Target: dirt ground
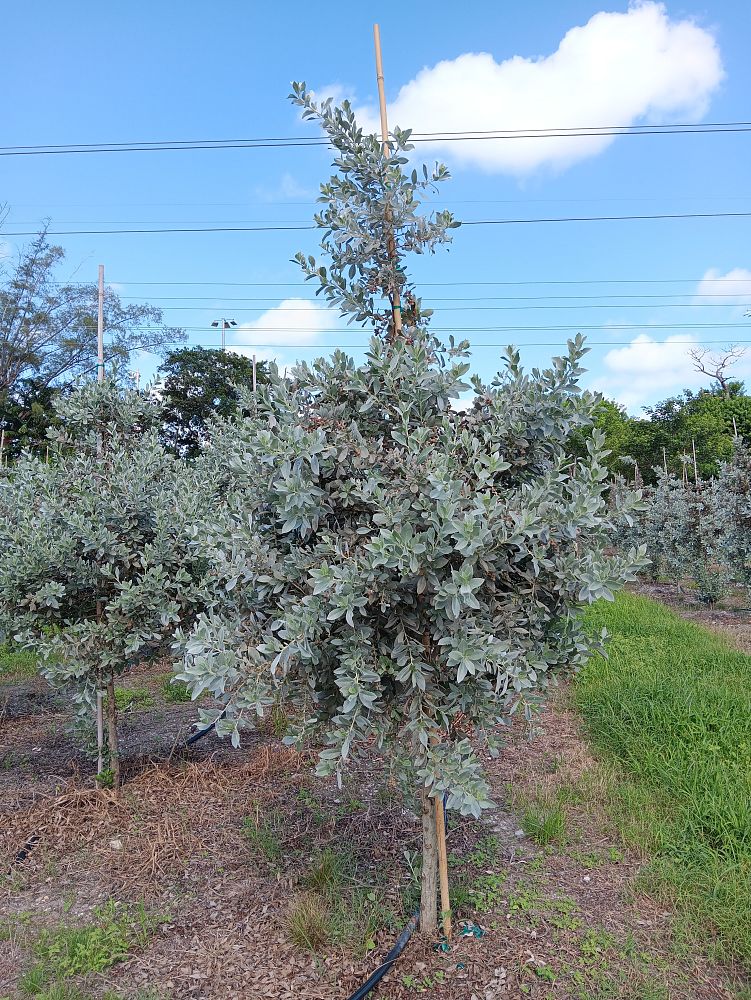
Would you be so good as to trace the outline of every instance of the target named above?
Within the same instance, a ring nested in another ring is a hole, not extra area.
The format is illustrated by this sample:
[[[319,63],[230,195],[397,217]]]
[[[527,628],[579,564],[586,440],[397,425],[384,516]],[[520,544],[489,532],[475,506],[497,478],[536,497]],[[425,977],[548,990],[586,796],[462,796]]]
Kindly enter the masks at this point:
[[[414,865],[421,835],[415,810],[383,763],[353,770],[342,789],[312,775],[314,756],[286,749],[271,725],[237,750],[211,735],[187,751],[183,744],[194,718],[195,706],[161,699],[156,668],[144,667],[125,683],[153,691],[153,703],[121,714],[126,779],[122,796],[92,789],[92,764],[66,731],[67,709],[37,678],[0,678],[0,914],[9,930],[0,936],[0,997],[19,998],[18,981],[33,963],[34,943],[45,929],[88,925],[108,899],[150,915],[149,934],[124,961],[76,981],[87,996],[208,1000],[239,998],[343,1000],[380,964],[415,905]],[[637,877],[644,860],[627,851],[596,795],[598,763],[589,753],[562,688],[543,712],[532,741],[522,724],[510,731],[506,752],[487,763],[496,807],[481,820],[451,819],[448,845],[458,931],[451,948],[415,935],[373,996],[383,1000],[405,1000],[426,994],[438,1000],[490,1000],[523,996],[539,1000],[673,1000],[735,997],[735,970],[711,966],[698,947],[685,949],[670,910],[639,893]],[[314,951],[294,940],[289,913],[311,898],[333,931]],[[701,609],[685,606],[680,612],[733,634],[741,647],[751,648],[751,616]],[[330,891],[310,879],[324,857],[347,857],[347,875]]]

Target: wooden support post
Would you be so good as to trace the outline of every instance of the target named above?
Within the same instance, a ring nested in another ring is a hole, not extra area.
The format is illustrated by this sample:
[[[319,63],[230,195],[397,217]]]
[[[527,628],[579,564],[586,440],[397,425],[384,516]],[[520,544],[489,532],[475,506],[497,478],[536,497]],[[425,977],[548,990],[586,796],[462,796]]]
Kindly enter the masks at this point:
[[[100,264],[98,268],[98,306],[97,329],[97,381],[101,383],[104,379],[103,329],[104,325],[104,265]],[[101,774],[104,768],[103,754],[104,740],[104,717],[102,680],[100,675],[96,695],[96,705],[97,757],[97,774]],[[102,454],[102,443],[101,432],[97,437],[97,457],[101,462]],[[97,621],[102,618],[102,602],[97,599]]]
[[[451,944],[452,931],[446,841],[445,814],[442,798],[436,796],[434,800],[435,806],[435,819],[438,856],[438,863],[440,890],[442,922],[444,934],[447,943]]]
[[[119,745],[117,727],[117,708],[115,694],[114,675],[109,673],[107,683],[107,689],[109,762],[112,775],[113,790],[119,796],[120,782]]]
[[[383,150],[386,156],[390,156],[390,148],[388,136],[388,127],[382,58],[379,24],[374,24],[375,56]],[[391,295],[394,338],[402,335],[402,320],[400,294],[399,288],[396,283]],[[386,219],[388,233],[387,238],[387,251],[392,261],[398,260],[393,230],[390,226],[391,218],[391,211],[387,208]]]
[[[699,481],[698,472],[697,458],[696,453],[695,441],[692,437],[692,443],[693,463],[694,469],[695,485],[698,485],[698,479]]]
[[[667,463],[666,450],[664,446],[663,447],[663,456],[664,472],[667,479],[668,473],[668,467]]]
[[[420,930],[422,934],[433,937],[437,934],[438,926],[437,901],[437,872],[438,862],[435,813],[427,790],[423,787],[421,791],[422,799],[422,819],[423,849],[420,908]]]

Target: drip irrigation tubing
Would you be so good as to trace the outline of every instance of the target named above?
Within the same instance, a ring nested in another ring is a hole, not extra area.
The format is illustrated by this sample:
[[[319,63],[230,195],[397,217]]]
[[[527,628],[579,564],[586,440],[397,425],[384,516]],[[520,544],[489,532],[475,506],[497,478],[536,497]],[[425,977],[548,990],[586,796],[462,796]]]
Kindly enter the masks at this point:
[[[186,748],[191,746],[209,734],[211,731],[215,729],[217,723],[225,717],[227,710],[226,708],[209,726],[192,734],[186,741],[184,745]]]
[[[368,979],[351,994],[348,1000],[364,1000],[390,969],[399,957],[417,927],[420,911],[416,911],[405,926],[394,945],[382,963],[371,975]]]

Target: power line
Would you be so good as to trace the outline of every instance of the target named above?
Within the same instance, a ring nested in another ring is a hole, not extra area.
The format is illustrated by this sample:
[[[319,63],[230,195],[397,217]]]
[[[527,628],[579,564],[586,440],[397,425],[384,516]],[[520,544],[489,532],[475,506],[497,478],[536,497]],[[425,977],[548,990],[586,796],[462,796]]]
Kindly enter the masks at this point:
[[[637,278],[587,279],[531,279],[504,281],[462,281],[418,282],[421,287],[510,287],[533,286],[574,286],[622,284],[626,285],[697,284],[705,280],[709,282],[748,285],[751,278],[708,277],[706,276],[687,278]],[[204,287],[208,286],[225,287],[300,288],[304,287],[304,281],[278,282],[263,281],[251,282],[235,282],[210,280],[198,281],[182,281],[122,280],[114,279],[108,284],[122,286],[167,287]],[[50,282],[51,285],[92,285],[89,281]]]
[[[751,323],[735,322],[718,322],[696,323],[650,323],[646,324],[630,323],[543,325],[512,325],[431,327],[431,331],[447,333],[504,332],[546,331],[572,331],[595,330],[599,331],[620,330],[637,330],[642,331],[675,329],[680,330],[740,328],[747,330],[751,329]],[[342,328],[296,327],[291,331],[297,334],[342,334]],[[244,332],[252,334],[263,333],[284,334],[288,332],[284,327],[254,326]],[[206,332],[206,326],[180,326],[181,330],[193,332]],[[154,327],[134,327],[135,332],[155,332]]]
[[[674,123],[662,125],[615,125],[588,127],[560,127],[544,129],[486,130],[470,130],[423,133],[413,132],[410,137],[410,142],[435,144],[445,142],[559,138],[600,137],[632,135],[700,134],[746,132],[751,131],[751,122],[719,122],[691,124]],[[164,140],[143,141],[22,145],[0,147],[0,156],[21,156],[90,153],[145,152],[257,148],[282,148],[316,146],[332,146],[328,139],[314,136],[293,136],[228,139]]]
[[[687,309],[702,308],[727,309],[737,305],[741,308],[746,308],[744,303],[614,303],[605,302],[599,303],[562,304],[486,305],[440,306],[431,309],[433,314],[449,312],[488,311],[541,311],[606,309],[610,310],[627,309]],[[232,311],[238,313],[263,313],[267,312],[282,313],[316,313],[320,315],[323,310],[320,306],[316,307],[313,300],[301,300],[311,302],[310,306],[291,307],[287,306],[234,306]],[[160,307],[163,312],[176,311],[185,311],[202,312],[211,310],[211,306],[183,305],[169,305]],[[749,301],[751,301],[751,292],[749,292]]]
[[[281,351],[294,350],[316,351],[325,353],[334,350],[367,350],[370,342],[354,344],[342,344],[266,343],[258,342],[250,344],[234,344],[227,347],[229,352],[241,350],[252,351],[261,349]],[[669,345],[698,347],[724,345],[728,342],[724,340],[671,340]],[[614,340],[600,341],[586,340],[586,347],[629,347],[634,346],[633,340]],[[209,350],[221,350],[221,344],[207,343],[199,344],[182,341],[164,342],[161,347],[177,346],[190,348],[199,347]],[[567,341],[528,341],[514,345],[520,348],[537,347],[566,348]],[[490,348],[504,349],[509,346],[508,341],[500,342],[485,342],[471,342],[470,350]],[[119,352],[133,353],[139,351],[154,353],[154,348],[132,347],[134,348],[117,348]],[[739,339],[732,342],[737,345],[751,344],[751,339]],[[650,343],[661,347],[663,342],[656,341]],[[112,346],[105,343],[105,348]]]
[[[546,296],[486,296],[464,297],[430,297],[430,303],[453,302],[475,303],[481,301],[494,301],[547,302],[553,300],[557,301],[608,300],[602,303],[602,307],[615,308],[630,308],[635,307],[630,303],[612,303],[610,295],[548,295]],[[215,303],[219,297],[222,303],[230,302],[235,303],[253,302],[272,303],[278,301],[279,296],[251,297],[232,297],[216,296],[149,296],[150,302],[185,302],[194,301]],[[695,293],[695,297],[729,299],[734,301],[727,303],[719,303],[720,307],[726,308],[736,302],[741,294],[740,292],[708,293]],[[653,294],[651,293],[618,295],[621,299],[648,299],[653,300],[678,297],[686,293],[675,293]],[[321,304],[322,300],[318,297],[293,296],[295,300]],[[705,304],[692,301],[683,303],[664,303],[665,305],[677,307],[690,307]],[[124,301],[141,301],[142,296],[119,296]],[[749,295],[751,298],[751,279],[739,279],[749,286]],[[655,307],[661,307],[662,303],[654,302]],[[184,308],[202,309],[201,306]],[[176,307],[164,306],[164,310]],[[279,307],[274,307],[275,311],[279,311]]]
[[[615,216],[582,216],[472,220],[461,222],[462,227],[537,224],[606,222],[661,220],[735,218],[751,218],[751,212],[713,212],[711,213],[678,213],[634,214]],[[95,235],[151,235],[173,233],[179,234],[196,233],[231,233],[283,231],[310,231],[322,228],[312,224],[301,225],[295,224],[278,224],[274,225],[246,226],[172,227],[98,230],[88,230],[46,231],[49,236]],[[6,236],[38,236],[38,230],[28,231],[5,232]]]

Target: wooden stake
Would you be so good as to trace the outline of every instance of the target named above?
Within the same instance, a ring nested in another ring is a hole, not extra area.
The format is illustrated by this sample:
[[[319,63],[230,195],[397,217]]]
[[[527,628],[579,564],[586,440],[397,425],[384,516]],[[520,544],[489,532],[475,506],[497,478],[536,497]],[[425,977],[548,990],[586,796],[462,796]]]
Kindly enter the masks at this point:
[[[695,485],[698,485],[698,471],[696,451],[695,445],[695,441],[692,437],[692,444],[693,460],[695,481]]]
[[[0,468],[3,464],[3,459],[5,440],[5,430],[3,427],[0,431]]]
[[[112,775],[113,788],[119,796],[120,782],[119,745],[117,727],[117,708],[115,694],[114,676],[111,672],[108,677],[107,688],[109,762]]]
[[[663,460],[665,476],[667,477],[668,475],[668,468],[667,463],[666,450],[664,446],[663,447]]]
[[[442,797],[436,797],[434,801],[435,805],[435,820],[438,855],[438,863],[442,920],[444,934],[447,943],[451,944],[452,930],[446,844],[445,815]]]
[[[437,864],[438,860],[436,830],[435,813],[426,789],[423,787],[421,791],[422,797],[422,814],[423,856],[421,886],[420,919],[420,929],[422,934],[433,937],[437,934],[438,926],[437,901]]]
[[[380,35],[380,29],[378,24],[374,24],[374,37],[377,83],[379,97],[380,117],[383,149],[385,156],[390,156],[390,147],[388,137],[388,127]],[[402,320],[399,288],[395,287],[391,299],[394,333],[395,338],[402,335]],[[386,221],[389,232],[387,238],[387,249],[389,256],[393,261],[398,260],[393,232],[389,225],[391,221],[391,211],[387,208]]]
[[[100,384],[104,379],[103,331],[104,325],[103,307],[104,299],[104,265],[100,264],[98,268],[98,306],[97,329],[97,380]],[[103,695],[101,678],[100,676],[96,694],[96,720],[98,760],[97,767],[97,774],[101,774],[104,769],[103,753],[104,739],[104,728]],[[97,434],[97,457],[101,462],[102,454],[102,442],[101,433]],[[97,600],[96,612],[98,622],[102,616],[102,600]]]
[[[733,424],[734,432],[734,437],[738,437],[736,418],[733,416],[732,420]]]

